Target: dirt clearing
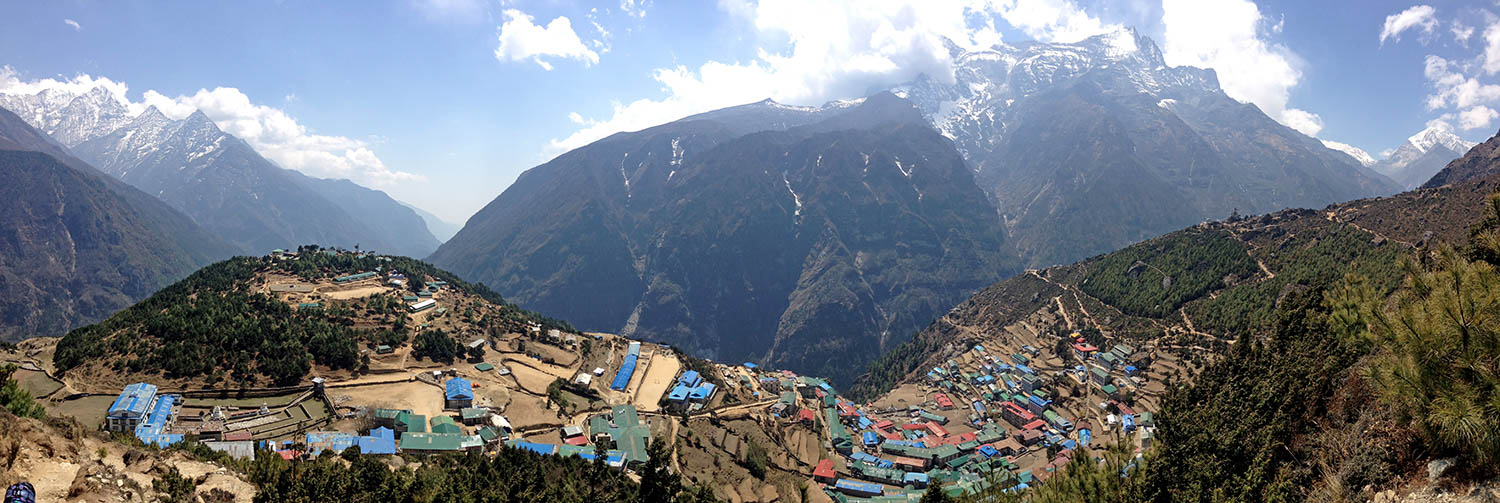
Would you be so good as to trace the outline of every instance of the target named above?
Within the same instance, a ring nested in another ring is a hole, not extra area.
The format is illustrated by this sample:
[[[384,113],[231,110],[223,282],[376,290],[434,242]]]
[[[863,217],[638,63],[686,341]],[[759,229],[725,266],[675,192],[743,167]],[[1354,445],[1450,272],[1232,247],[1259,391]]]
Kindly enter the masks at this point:
[[[657,353],[652,358],[635,394],[634,405],[641,411],[653,411],[659,409],[658,404],[661,398],[671,387],[681,366],[680,361],[674,356]]]

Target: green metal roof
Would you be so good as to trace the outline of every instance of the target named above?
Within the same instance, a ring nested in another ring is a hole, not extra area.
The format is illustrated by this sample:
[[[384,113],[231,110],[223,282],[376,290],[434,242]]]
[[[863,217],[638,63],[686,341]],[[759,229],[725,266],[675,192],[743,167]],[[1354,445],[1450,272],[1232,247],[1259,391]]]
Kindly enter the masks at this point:
[[[465,420],[482,418],[488,415],[488,410],[483,408],[471,407],[469,408],[463,408],[460,412],[461,418]]]
[[[499,438],[500,434],[495,428],[487,426],[478,430],[478,435],[486,442],[490,442]]]
[[[376,419],[390,419],[394,420],[398,418],[401,413],[405,412],[409,414],[411,412],[395,409],[390,409],[378,408],[374,410],[373,415]]]
[[[408,433],[401,437],[400,447],[404,450],[449,451],[457,451],[462,449],[463,435],[448,433]]]
[[[489,371],[494,369],[494,366],[489,363],[485,362],[481,363],[475,365],[475,369],[479,371]]]

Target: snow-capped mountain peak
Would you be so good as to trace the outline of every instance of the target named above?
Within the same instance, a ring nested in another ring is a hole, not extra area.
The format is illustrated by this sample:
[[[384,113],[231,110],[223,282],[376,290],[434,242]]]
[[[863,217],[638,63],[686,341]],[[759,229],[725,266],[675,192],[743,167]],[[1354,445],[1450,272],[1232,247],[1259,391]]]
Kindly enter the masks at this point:
[[[132,117],[125,103],[104,87],[95,87],[81,94],[77,94],[55,89],[46,89],[33,94],[0,94],[0,106],[11,110],[32,126],[44,132],[66,146],[73,147],[87,140],[107,134],[130,122]]]
[[[1365,151],[1351,145],[1339,142],[1328,140],[1319,140],[1328,148],[1342,152],[1352,157],[1362,165],[1367,166],[1373,165],[1377,162],[1375,158]]]
[[[1408,138],[1407,142],[1419,152],[1425,153],[1435,146],[1443,146],[1450,150],[1461,153],[1473,147],[1474,143],[1466,141],[1456,135],[1448,128],[1430,126]]]
[[[1414,134],[1372,168],[1395,180],[1406,188],[1413,188],[1419,186],[1440,170],[1450,161],[1462,155],[1476,144],[1464,140],[1452,132],[1451,128],[1440,125],[1436,127],[1430,126]]]

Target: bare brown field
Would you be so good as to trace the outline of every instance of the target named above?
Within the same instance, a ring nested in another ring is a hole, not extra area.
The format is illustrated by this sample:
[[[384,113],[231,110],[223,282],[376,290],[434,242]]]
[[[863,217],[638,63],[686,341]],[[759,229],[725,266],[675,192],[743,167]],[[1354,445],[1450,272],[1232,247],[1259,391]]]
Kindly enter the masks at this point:
[[[633,402],[638,410],[647,411],[659,409],[658,404],[663,395],[671,389],[681,365],[680,361],[674,356],[668,356],[657,351],[652,358],[646,370],[640,378],[640,383],[635,393]]]

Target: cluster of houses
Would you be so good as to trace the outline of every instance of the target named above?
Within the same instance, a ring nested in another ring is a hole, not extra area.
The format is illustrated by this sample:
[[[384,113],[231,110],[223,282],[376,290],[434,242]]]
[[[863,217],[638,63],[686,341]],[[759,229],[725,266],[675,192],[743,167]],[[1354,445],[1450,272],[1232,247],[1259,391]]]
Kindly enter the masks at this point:
[[[676,412],[701,410],[716,392],[716,385],[704,379],[699,372],[692,370],[686,370],[678,378],[676,382],[669,392],[666,398],[669,410]]]
[[[591,460],[597,455],[593,445],[606,446],[606,462],[613,467],[637,466],[647,460],[646,448],[651,433],[632,405],[616,405],[610,412],[590,418],[588,436],[577,426],[563,428],[563,444],[540,443],[512,437],[513,428],[506,418],[482,407],[475,407],[472,383],[461,377],[453,377],[443,382],[444,408],[451,413],[430,418],[406,409],[375,409],[371,412],[373,427],[364,433],[333,431],[308,431],[300,443],[289,440],[255,440],[246,432],[214,439],[202,439],[205,446],[237,458],[253,459],[257,451],[269,451],[287,459],[319,455],[326,451],[340,453],[357,446],[360,453],[373,455],[402,453],[433,454],[452,452],[482,452],[495,449],[502,445],[550,455],[575,455]],[[182,441],[184,435],[163,433],[172,420],[173,403],[181,403],[176,395],[158,395],[156,386],[139,382],[125,388],[110,407],[105,426],[110,431],[133,433],[143,441],[164,447]]]
[[[1148,446],[1153,427],[1151,413],[1137,413],[1121,400],[1124,393],[1142,385],[1137,366],[1146,358],[1127,345],[1116,345],[1108,351],[1100,351],[1074,335],[1073,348],[1080,361],[1088,363],[1045,377],[1031,367],[1040,350],[1025,345],[1020,352],[1002,356],[990,354],[978,344],[964,363],[951,359],[926,373],[931,400],[899,410],[868,413],[858,405],[842,399],[827,382],[813,377],[765,376],[759,380],[762,389],[780,393],[780,399],[769,408],[772,415],[812,426],[820,419],[828,428],[831,447],[844,458],[844,470],[836,471],[834,461],[826,458],[815,468],[814,477],[836,501],[902,501],[917,497],[928,484],[939,485],[949,495],[969,494],[988,487],[995,480],[1010,480],[1011,490],[1020,491],[1063,470],[1080,448],[1090,446],[1094,431],[1077,425],[1064,410],[1055,406],[1051,384],[1068,379],[1111,397],[1099,406],[1109,413],[1103,426],[1127,433],[1139,431],[1143,446]],[[957,435],[948,431],[949,422],[955,410],[962,410],[971,431]],[[1042,466],[1024,470],[1017,464],[1023,456],[1039,456],[1047,461]],[[1009,476],[995,477],[1001,471]]]

